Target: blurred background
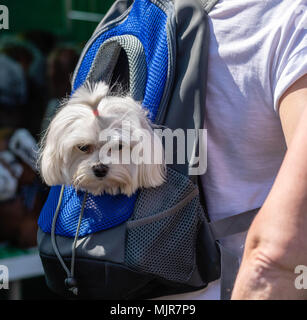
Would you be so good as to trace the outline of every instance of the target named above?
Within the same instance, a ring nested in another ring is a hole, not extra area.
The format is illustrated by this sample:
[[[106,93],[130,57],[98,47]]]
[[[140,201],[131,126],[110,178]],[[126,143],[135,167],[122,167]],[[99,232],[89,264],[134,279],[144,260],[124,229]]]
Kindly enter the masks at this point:
[[[0,3],[8,8],[9,14],[7,22],[0,9],[0,76],[0,300],[21,299],[59,299],[46,287],[36,245],[37,220],[49,190],[40,180],[35,165],[37,146],[41,133],[45,130],[59,105],[59,101],[69,95],[71,87],[70,80],[82,49],[114,0],[7,0]],[[1,268],[2,265],[7,266],[9,273],[9,289],[5,289],[3,277],[5,273]],[[9,29],[4,29],[6,21]]]

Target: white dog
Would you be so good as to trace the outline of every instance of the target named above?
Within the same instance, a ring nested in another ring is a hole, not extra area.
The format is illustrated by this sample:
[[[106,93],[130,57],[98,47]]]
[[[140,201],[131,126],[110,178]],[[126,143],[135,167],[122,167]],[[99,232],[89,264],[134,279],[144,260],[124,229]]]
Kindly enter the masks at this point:
[[[164,152],[160,137],[155,134],[146,112],[142,106],[130,97],[111,94],[108,86],[103,82],[98,82],[93,84],[87,83],[78,89],[67,102],[65,102],[51,122],[41,142],[39,162],[41,175],[46,184],[51,186],[61,184],[72,185],[77,189],[87,191],[95,195],[106,193],[114,195],[120,193],[130,196],[140,188],[156,187],[162,184],[165,178]]]

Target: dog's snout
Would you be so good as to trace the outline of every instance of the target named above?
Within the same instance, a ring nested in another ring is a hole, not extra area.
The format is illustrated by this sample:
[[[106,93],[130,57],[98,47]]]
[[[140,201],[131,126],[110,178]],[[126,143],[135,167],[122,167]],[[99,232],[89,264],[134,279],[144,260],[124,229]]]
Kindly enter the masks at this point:
[[[97,164],[92,167],[93,172],[96,177],[101,178],[105,177],[108,171],[108,166],[107,166],[103,164]]]

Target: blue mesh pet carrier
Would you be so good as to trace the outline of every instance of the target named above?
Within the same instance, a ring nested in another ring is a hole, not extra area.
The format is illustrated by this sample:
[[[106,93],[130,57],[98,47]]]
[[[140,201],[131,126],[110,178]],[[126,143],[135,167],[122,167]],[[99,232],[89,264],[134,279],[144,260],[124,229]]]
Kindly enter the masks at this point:
[[[232,220],[226,220],[216,224],[209,223],[197,175],[190,175],[190,165],[188,160],[182,164],[173,164],[167,166],[167,181],[161,187],[142,189],[130,197],[123,195],[112,196],[108,195],[95,196],[76,190],[70,186],[53,186],[39,218],[38,244],[48,286],[60,295],[79,298],[120,299],[150,298],[170,294],[192,291],[206,287],[209,282],[218,279],[221,273],[221,262],[236,266],[237,260],[224,250],[218,241],[221,237],[245,230],[251,219],[244,219],[246,226],[232,230]],[[143,107],[147,109],[152,122],[174,130],[178,128],[185,130],[203,128],[208,56],[208,12],[217,0],[117,0],[96,29],[84,49],[73,77],[73,91],[79,88],[86,80],[94,82],[103,80],[111,84],[115,79],[128,87],[131,95],[142,102]],[[233,279],[225,276],[223,288],[228,298]],[[195,136],[195,146],[199,142]]]

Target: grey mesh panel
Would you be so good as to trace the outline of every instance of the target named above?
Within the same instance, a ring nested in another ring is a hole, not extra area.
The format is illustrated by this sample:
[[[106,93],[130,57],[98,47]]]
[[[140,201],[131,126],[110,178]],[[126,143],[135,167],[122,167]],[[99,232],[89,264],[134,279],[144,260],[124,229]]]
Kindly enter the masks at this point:
[[[143,46],[139,40],[135,36],[129,35],[119,36],[113,37],[104,42],[102,46],[98,50],[87,79],[92,81],[105,80],[108,84],[112,76],[113,71],[118,60],[118,57],[121,49],[123,49],[127,55],[129,66],[130,93],[135,100],[142,101],[144,97],[147,75],[146,60]]]
[[[155,215],[159,213],[169,209],[173,207],[180,201],[187,197],[191,193],[195,190],[195,185],[188,178],[177,172],[169,168],[168,167],[167,176],[167,183],[162,184],[161,186],[157,188],[145,189],[141,190],[139,197],[138,197],[133,215],[134,220],[143,218],[150,215]]]
[[[155,215],[151,215],[137,220],[133,220],[128,222],[128,228],[133,228],[157,221],[162,219],[173,215],[183,208],[197,196],[199,195],[199,191],[196,187],[189,195],[172,207]]]
[[[188,178],[173,170],[168,169],[168,182],[158,188],[152,189],[146,189],[141,192],[138,198],[132,218],[132,221],[127,223],[127,243],[125,259],[127,265],[141,271],[155,274],[166,279],[184,283],[188,282],[196,266],[196,258],[195,254],[196,238],[199,225],[203,218],[203,211],[199,201],[197,188]],[[150,218],[144,220],[148,223],[143,223],[144,218]],[[139,219],[143,222],[138,224]]]
[[[201,4],[202,3],[205,10],[205,11],[209,13],[210,11],[215,5],[219,0],[200,0]]]

